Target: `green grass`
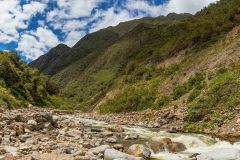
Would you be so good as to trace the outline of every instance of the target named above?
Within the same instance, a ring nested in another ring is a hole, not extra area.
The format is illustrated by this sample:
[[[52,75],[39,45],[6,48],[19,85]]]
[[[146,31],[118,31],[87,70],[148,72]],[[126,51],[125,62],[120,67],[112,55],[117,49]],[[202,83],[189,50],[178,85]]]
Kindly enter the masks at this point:
[[[220,126],[233,118],[235,114],[234,109],[236,106],[240,104],[240,91],[239,93],[240,86],[240,82],[239,80],[240,76],[240,72],[239,67],[236,67],[224,72],[218,72],[212,80],[211,78],[209,85],[205,89],[207,92],[203,94],[199,97],[189,104],[189,110],[188,114],[186,118],[185,129],[188,130],[197,130],[204,131],[204,128],[209,128],[213,130],[219,126]],[[210,126],[206,127],[205,125]]]
[[[109,81],[113,78],[115,74],[114,71],[113,71],[109,69],[104,69],[106,70],[101,70],[93,75],[94,76],[94,80],[99,83],[101,83]]]

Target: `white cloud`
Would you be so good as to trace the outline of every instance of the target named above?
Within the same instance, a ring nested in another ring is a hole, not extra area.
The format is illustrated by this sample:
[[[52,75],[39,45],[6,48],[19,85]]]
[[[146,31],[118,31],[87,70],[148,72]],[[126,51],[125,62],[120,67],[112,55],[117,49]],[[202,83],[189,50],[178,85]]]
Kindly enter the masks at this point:
[[[47,14],[47,20],[54,29],[59,29],[65,34],[65,38],[63,42],[64,43],[70,46],[72,46],[81,38],[86,34],[86,32],[82,30],[86,29],[88,24],[92,21],[94,17],[91,17],[93,10],[93,9],[97,7],[99,3],[103,2],[105,0],[90,0],[86,1],[82,0],[58,0],[57,3],[58,7],[51,11]],[[85,17],[85,19],[79,20],[79,18],[82,18]]]
[[[155,17],[161,15],[166,15],[172,12],[181,13],[191,13],[193,14],[200,10],[205,6],[209,5],[209,4],[218,1],[216,0],[180,0],[171,0],[166,3],[159,5],[154,5],[148,2],[150,2],[151,1],[143,0],[127,0],[124,6],[127,10],[123,9],[116,13],[115,10],[117,9],[113,7],[105,11],[99,11],[99,17],[102,17],[99,21],[92,26],[90,32],[93,32],[109,26],[114,26],[118,24],[120,22],[128,21],[133,19],[137,19],[142,17],[149,16]],[[138,16],[133,16],[135,11],[138,11]]]
[[[91,14],[94,8],[101,2],[103,2],[103,0],[86,0],[88,1],[82,0],[58,0],[58,5],[60,9],[58,13],[58,16],[62,18],[74,18],[85,17],[89,17]]]
[[[35,59],[47,52],[50,48],[54,47],[58,44],[60,43],[58,39],[54,33],[50,30],[46,28],[40,27],[35,31],[27,32],[22,35],[19,41],[17,50],[20,51],[22,51],[24,56],[28,59]]]
[[[145,13],[142,14],[145,15],[146,15],[155,17],[160,15],[163,10],[164,5],[159,5],[157,6],[149,4],[148,1],[138,0],[133,1],[131,0],[127,0],[126,3],[126,7],[131,11],[137,10]]]
[[[211,3],[213,3],[219,0],[180,0],[170,0],[168,4],[164,7],[164,11],[163,14],[167,14],[171,12],[180,13],[190,13],[194,14],[198,11],[202,9],[204,6],[208,6]]]
[[[106,11],[99,11],[98,13],[98,17],[100,17],[97,22],[92,25],[90,31],[90,32],[94,32],[107,27],[111,26],[115,26],[121,22],[126,21],[132,20],[133,19],[138,17],[132,17],[130,13],[129,15],[129,12],[125,10],[122,10],[118,12],[115,12],[115,8],[113,7],[111,8],[110,8]]]
[[[77,42],[84,36],[86,35],[86,32],[82,31],[78,31],[74,30],[70,32],[69,32],[66,37],[63,43],[71,47],[75,45],[76,43]]]
[[[32,2],[28,4],[26,4],[22,6],[20,5],[19,0],[0,0],[0,25],[1,35],[6,38],[1,38],[0,42],[5,43],[11,42],[12,41],[16,41],[19,37],[18,29],[26,29],[28,26],[28,22],[32,16],[33,16],[37,13],[43,12],[46,6],[47,5],[39,2]]]

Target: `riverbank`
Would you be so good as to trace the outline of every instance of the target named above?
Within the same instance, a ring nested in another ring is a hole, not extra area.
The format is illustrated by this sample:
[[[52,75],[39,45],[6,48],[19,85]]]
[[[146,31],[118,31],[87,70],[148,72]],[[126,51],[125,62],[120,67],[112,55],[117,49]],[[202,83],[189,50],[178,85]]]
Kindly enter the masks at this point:
[[[166,130],[160,129],[153,123],[159,113],[150,114],[150,110],[144,113],[133,113],[114,115],[116,114],[104,115],[98,115],[93,113],[85,114],[75,111],[65,111],[31,108],[32,109],[10,110],[1,110],[0,115],[1,121],[0,125],[1,129],[0,134],[0,159],[9,160],[68,160],[101,159],[110,160],[117,156],[125,156],[144,157],[145,159],[178,160],[190,160],[205,154],[210,151],[214,151],[217,149],[223,149],[228,148],[237,155],[240,154],[240,144],[236,143],[232,144],[209,136],[198,134],[183,133],[177,132],[178,128],[170,128],[173,130]],[[171,127],[177,127],[172,125]]]

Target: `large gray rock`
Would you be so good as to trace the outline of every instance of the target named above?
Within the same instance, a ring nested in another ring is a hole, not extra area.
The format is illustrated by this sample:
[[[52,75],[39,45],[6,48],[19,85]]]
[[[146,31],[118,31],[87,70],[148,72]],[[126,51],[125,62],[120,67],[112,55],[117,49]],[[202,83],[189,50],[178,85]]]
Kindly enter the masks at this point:
[[[218,148],[220,149],[216,149],[212,151],[205,153],[203,153],[197,156],[197,159],[200,160],[240,160],[240,151],[239,149],[229,148]]]
[[[96,155],[100,153],[104,153],[105,150],[110,148],[110,146],[108,145],[103,145],[93,148],[92,147],[89,151]]]
[[[141,157],[145,159],[150,159],[151,157],[151,150],[143,145],[141,144],[135,144],[131,146],[130,146],[128,150],[128,154],[138,157]]]
[[[114,149],[107,149],[106,151],[105,149],[104,156],[104,160],[143,160],[143,158],[139,157],[135,157],[119,151]]]

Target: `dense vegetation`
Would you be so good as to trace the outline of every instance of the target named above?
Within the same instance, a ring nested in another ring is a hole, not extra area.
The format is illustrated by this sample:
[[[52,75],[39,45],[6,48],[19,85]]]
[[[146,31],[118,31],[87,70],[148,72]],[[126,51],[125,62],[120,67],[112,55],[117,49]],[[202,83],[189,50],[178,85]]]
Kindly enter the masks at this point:
[[[239,31],[238,26],[240,23],[240,0],[222,0],[214,4],[212,4],[193,16],[186,14],[179,15],[175,14],[171,14],[165,17],[149,18],[122,23],[115,27],[111,27],[92,34],[88,35],[81,40],[72,48],[67,51],[60,54],[58,50],[45,55],[30,65],[40,69],[44,72],[50,73],[54,79],[58,81],[61,87],[60,94],[66,98],[74,104],[72,108],[87,111],[97,110],[102,113],[117,112],[141,111],[149,108],[154,109],[160,109],[174,105],[181,107],[188,106],[188,112],[185,119],[185,130],[192,129],[198,131],[203,130],[204,126],[209,129],[214,129],[214,126],[223,124],[232,118],[236,113],[231,110],[239,104],[239,89],[240,85],[239,80],[240,77],[239,70],[238,42],[240,38],[238,35]],[[53,60],[46,69],[43,69],[37,64],[44,59],[50,59],[53,54],[61,55]]]
[[[29,104],[37,105],[38,106],[42,106],[51,105],[50,95],[56,94],[59,91],[56,87],[55,82],[50,79],[49,77],[42,75],[35,69],[30,68],[25,62],[21,61],[17,54],[13,53],[0,53],[0,107],[13,108],[26,106]]]

